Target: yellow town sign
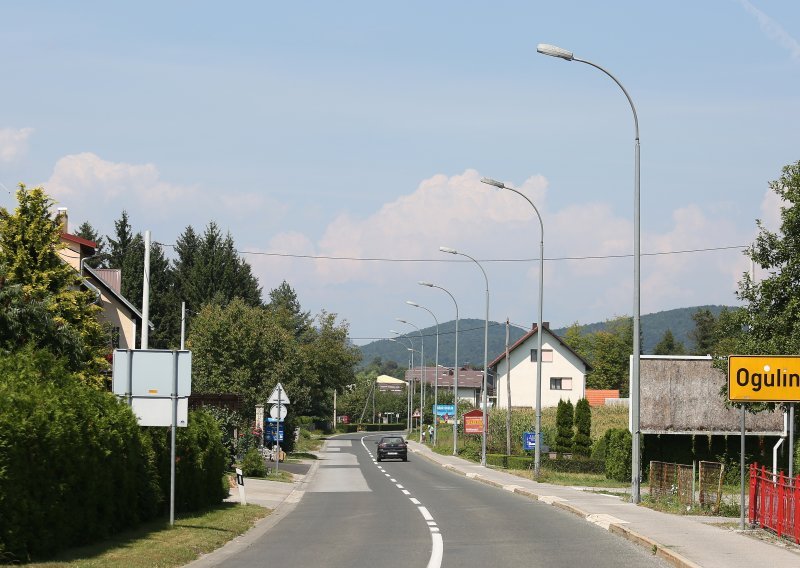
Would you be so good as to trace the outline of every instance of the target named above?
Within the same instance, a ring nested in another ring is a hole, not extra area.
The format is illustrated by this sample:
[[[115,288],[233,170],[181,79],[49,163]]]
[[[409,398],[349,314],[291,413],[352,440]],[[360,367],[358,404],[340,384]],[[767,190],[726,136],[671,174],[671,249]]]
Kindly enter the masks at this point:
[[[729,400],[735,402],[800,402],[800,356],[752,356],[730,355],[728,362],[728,376]]]

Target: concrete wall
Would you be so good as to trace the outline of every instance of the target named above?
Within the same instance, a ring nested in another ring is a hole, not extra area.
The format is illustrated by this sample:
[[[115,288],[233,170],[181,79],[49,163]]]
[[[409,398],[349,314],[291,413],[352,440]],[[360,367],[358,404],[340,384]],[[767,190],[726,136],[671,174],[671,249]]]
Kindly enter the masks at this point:
[[[542,362],[542,379],[541,383],[542,407],[557,406],[559,400],[569,400],[574,404],[585,395],[585,375],[584,366],[580,359],[549,334],[544,333],[542,350],[553,350],[553,362]],[[536,333],[510,353],[511,367],[511,399],[512,407],[536,407],[536,376],[537,364],[531,361],[531,349],[537,349],[537,337]],[[497,365],[497,407],[504,408],[508,407],[507,384],[508,364],[505,358]],[[571,390],[551,390],[551,377],[564,377],[572,379]]]

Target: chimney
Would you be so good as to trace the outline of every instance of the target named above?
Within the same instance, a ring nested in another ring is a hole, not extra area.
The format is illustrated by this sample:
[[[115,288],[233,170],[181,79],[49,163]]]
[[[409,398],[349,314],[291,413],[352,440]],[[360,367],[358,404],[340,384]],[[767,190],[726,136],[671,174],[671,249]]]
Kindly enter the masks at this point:
[[[68,218],[68,209],[65,207],[58,207],[56,215],[56,222],[61,224],[61,233],[69,233]]]
[[[550,322],[544,321],[542,323],[542,327],[549,330],[550,328]],[[537,322],[533,322],[532,327],[531,329],[535,329],[537,326]]]

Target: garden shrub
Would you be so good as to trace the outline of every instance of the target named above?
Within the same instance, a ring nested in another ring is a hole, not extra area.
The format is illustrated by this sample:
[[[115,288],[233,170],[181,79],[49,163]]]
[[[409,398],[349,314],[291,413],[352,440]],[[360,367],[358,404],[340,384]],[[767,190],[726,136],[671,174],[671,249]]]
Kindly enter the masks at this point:
[[[618,481],[626,481],[631,479],[632,463],[632,439],[631,434],[627,429],[615,428],[607,431],[604,436],[606,449],[605,464],[605,473],[607,478]]]
[[[487,465],[489,465],[506,469],[508,468],[508,460],[509,456],[502,454],[490,454],[486,453],[486,461]]]
[[[601,474],[605,473],[605,462],[598,460],[582,458],[577,458],[573,459],[546,459],[542,460],[542,467],[556,472],[569,473],[582,473]]]
[[[175,509],[182,512],[195,511],[221,502],[227,496],[228,490],[223,481],[228,455],[222,441],[222,434],[219,422],[206,410],[197,410],[189,413],[188,425],[177,429],[176,444],[176,470]],[[171,436],[169,428],[152,427],[143,429],[149,437],[154,449],[158,466],[159,481],[163,505],[168,508],[171,474],[170,468],[171,448]]]
[[[242,462],[242,469],[244,476],[251,477],[266,477],[267,471],[265,460],[257,450],[253,448],[248,451]]]
[[[523,470],[530,469],[531,465],[534,461],[532,457],[526,456],[509,456],[507,461],[509,469],[519,470]]]

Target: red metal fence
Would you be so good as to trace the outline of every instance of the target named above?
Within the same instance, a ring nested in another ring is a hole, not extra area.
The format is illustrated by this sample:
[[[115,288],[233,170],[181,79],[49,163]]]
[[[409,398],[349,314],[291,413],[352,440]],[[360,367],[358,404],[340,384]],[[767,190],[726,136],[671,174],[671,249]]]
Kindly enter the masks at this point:
[[[759,468],[758,464],[754,463],[750,467],[749,522],[774,531],[780,536],[786,536],[794,539],[796,543],[800,543],[800,475],[796,476],[793,480],[784,476],[782,472],[775,476],[763,466]]]

